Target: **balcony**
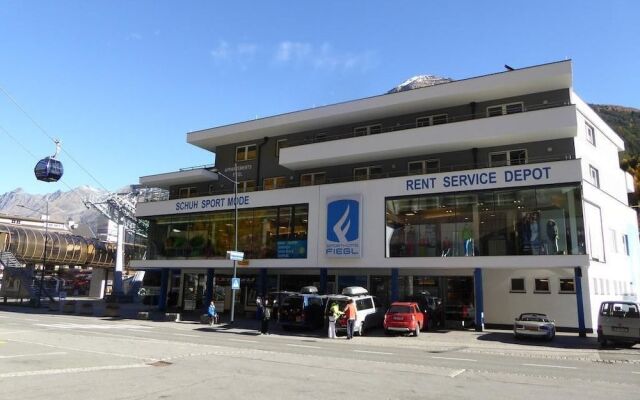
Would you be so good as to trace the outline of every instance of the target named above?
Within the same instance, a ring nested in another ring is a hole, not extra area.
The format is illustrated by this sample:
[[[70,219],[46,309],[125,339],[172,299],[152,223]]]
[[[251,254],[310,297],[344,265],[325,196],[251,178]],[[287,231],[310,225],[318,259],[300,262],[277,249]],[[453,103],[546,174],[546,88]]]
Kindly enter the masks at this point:
[[[429,126],[404,125],[385,130],[378,134],[365,136],[356,136],[352,133],[323,137],[318,141],[305,144],[304,142],[294,143],[280,151],[280,165],[295,170],[316,168],[422,155],[487,147],[573,137],[577,135],[577,118],[575,105],[551,105],[547,104],[533,109],[529,107],[525,112],[471,120],[471,116],[461,117],[446,124]],[[336,140],[340,141],[338,146]]]

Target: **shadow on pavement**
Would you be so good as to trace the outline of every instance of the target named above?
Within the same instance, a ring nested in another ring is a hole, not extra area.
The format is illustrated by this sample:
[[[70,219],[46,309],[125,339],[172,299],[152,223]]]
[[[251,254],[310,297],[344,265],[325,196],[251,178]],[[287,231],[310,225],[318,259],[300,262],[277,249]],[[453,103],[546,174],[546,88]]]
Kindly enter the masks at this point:
[[[550,341],[546,340],[543,338],[522,338],[516,339],[511,331],[505,331],[503,332],[494,332],[482,333],[477,336],[477,341],[483,341],[498,342],[508,344],[545,347],[549,348],[574,349],[598,349],[598,344],[596,338],[592,337],[581,338],[577,334],[566,334],[556,335],[554,339]]]

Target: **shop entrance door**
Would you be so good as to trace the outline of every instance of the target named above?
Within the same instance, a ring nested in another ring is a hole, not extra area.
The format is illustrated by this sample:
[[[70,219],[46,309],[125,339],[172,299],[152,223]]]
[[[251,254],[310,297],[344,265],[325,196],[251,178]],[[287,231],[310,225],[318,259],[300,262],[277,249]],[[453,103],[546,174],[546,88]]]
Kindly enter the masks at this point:
[[[206,275],[202,273],[185,273],[183,277],[183,286],[182,309],[185,311],[192,311],[202,309],[204,306],[204,295],[206,283]]]

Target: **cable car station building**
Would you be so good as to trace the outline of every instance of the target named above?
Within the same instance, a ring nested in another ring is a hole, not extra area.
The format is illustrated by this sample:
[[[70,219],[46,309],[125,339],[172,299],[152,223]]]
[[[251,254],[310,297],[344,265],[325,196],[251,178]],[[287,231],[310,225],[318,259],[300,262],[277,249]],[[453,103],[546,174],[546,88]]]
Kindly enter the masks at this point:
[[[572,61],[562,61],[330,105],[188,133],[186,142],[215,153],[216,169],[207,166],[141,177],[141,185],[168,189],[168,200],[138,203],[136,216],[150,221],[147,259],[133,261],[134,268],[160,271],[160,308],[199,309],[212,297],[228,310],[232,262],[224,256],[234,248],[234,233],[238,230],[237,249],[246,255],[237,270],[242,282],[236,302],[247,311],[256,295],[278,290],[297,290],[304,285],[317,285],[322,293],[333,293],[352,285],[363,286],[384,302],[426,292],[443,300],[445,326],[511,326],[514,317],[523,312],[543,312],[554,318],[559,329],[587,332],[596,331],[597,309],[601,300],[636,298],[640,265],[637,218],[626,197],[633,189],[631,177],[619,168],[618,153],[624,149],[623,141],[572,89]],[[233,180],[237,182],[238,195],[234,198]]]

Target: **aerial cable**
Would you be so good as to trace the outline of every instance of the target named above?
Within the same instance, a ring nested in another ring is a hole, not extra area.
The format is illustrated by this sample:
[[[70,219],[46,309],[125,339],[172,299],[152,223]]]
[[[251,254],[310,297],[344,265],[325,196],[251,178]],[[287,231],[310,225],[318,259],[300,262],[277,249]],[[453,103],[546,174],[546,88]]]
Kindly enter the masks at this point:
[[[0,90],[32,123],[49,139],[55,144],[57,140],[50,135],[14,98],[0,85]],[[100,186],[105,191],[109,192],[109,190],[92,174],[85,168],[68,152],[62,147],[62,151],[82,170]]]

